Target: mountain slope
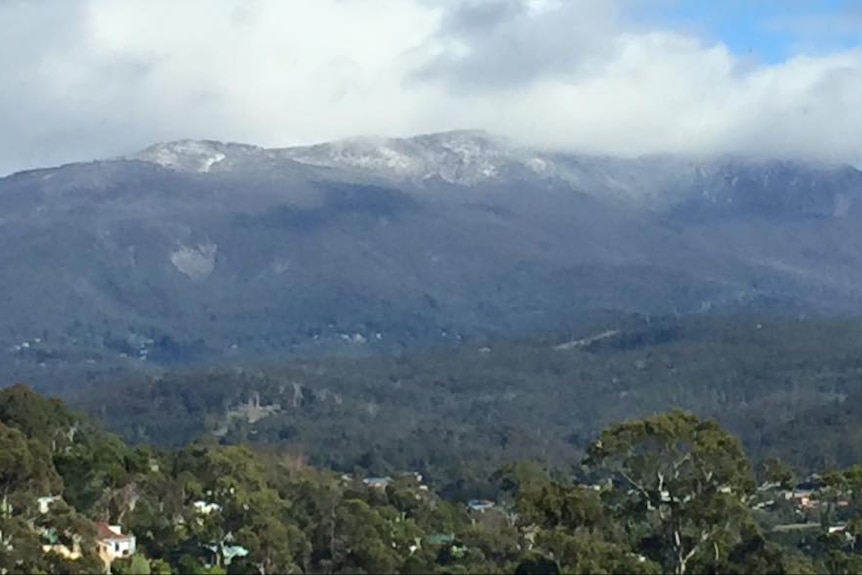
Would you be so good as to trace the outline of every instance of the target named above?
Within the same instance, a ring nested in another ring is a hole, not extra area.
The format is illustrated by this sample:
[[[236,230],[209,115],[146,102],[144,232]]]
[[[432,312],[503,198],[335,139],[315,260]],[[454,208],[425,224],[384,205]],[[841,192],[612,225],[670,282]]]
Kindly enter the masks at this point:
[[[128,157],[15,174],[0,181],[0,267],[3,271],[0,337],[0,364],[13,378],[126,363],[139,366],[237,359],[274,354],[391,351],[442,341],[563,329],[593,310],[610,309],[648,313],[700,313],[712,310],[769,309],[782,313],[857,313],[862,307],[862,233],[858,229],[862,175],[852,168],[783,161],[755,162],[729,158],[600,158],[522,149],[483,133],[453,132],[401,140],[361,139],[302,148],[272,149],[207,141],[163,143]]]

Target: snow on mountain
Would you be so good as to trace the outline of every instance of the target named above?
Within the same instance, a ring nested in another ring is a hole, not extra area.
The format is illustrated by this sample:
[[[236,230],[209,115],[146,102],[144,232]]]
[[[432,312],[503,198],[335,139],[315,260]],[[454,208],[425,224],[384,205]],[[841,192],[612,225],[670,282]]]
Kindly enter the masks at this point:
[[[204,173],[212,170],[220,163],[229,157],[243,156],[264,151],[260,147],[242,144],[226,143],[207,140],[196,140],[187,139],[177,141],[157,144],[149,147],[142,151],[122,158],[127,159],[144,161],[154,163],[173,170]]]
[[[453,131],[402,139],[356,138],[305,147],[286,148],[280,151],[285,155],[299,162],[322,166],[354,169],[384,174],[394,178],[420,181],[437,178],[453,184],[472,185],[482,181],[498,179],[517,171],[540,175],[553,171],[551,163],[536,152],[512,146],[509,142],[481,131]]]
[[[457,131],[399,139],[362,137],[309,146],[265,149],[260,147],[238,144],[228,144],[212,141],[183,140],[154,145],[142,151],[123,158],[150,162],[173,170],[202,173],[214,170],[228,170],[236,162],[253,158],[271,161],[288,160],[312,166],[360,171],[389,179],[419,181],[435,178],[454,184],[471,185],[487,180],[498,179],[517,172],[533,175],[548,175],[554,172],[553,162],[536,152],[512,146],[506,141],[478,131]]]
[[[536,150],[517,146],[504,139],[481,131],[463,130],[400,138],[359,137],[308,146],[272,148],[204,140],[183,140],[155,145],[125,158],[146,161],[174,170],[194,173],[227,172],[240,168],[257,172],[279,166],[303,164],[310,167],[339,170],[345,174],[364,175],[395,182],[418,184],[437,181],[468,187],[487,182],[502,182],[552,180],[597,197],[660,211],[682,207],[691,212],[693,205],[726,211],[740,205],[763,209],[774,209],[776,205],[792,203],[794,208],[813,213],[842,213],[862,195],[862,189],[856,190],[862,174],[849,166],[823,166],[791,161],[657,156],[622,158]],[[753,206],[747,191],[752,186],[763,189],[769,199],[761,206]],[[820,192],[826,188],[841,189],[844,195],[837,199]]]

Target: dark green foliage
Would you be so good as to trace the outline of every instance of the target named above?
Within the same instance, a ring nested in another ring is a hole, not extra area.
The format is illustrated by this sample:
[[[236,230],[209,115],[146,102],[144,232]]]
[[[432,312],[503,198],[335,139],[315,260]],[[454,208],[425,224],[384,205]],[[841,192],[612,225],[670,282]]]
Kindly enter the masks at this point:
[[[376,476],[410,468],[434,479],[449,497],[488,497],[485,480],[490,472],[510,462],[531,460],[563,475],[582,472],[573,466],[596,433],[610,423],[678,408],[714,418],[741,438],[748,451],[757,457],[778,456],[800,472],[862,460],[862,432],[856,422],[862,420],[862,366],[857,343],[862,337],[862,322],[857,320],[797,321],[747,317],[669,319],[608,315],[580,325],[569,336],[517,342],[493,341],[394,357],[308,361],[242,367],[168,372],[156,377],[115,378],[81,390],[71,398],[72,403],[103,419],[129,441],[178,447],[209,433],[219,436],[221,442],[285,446],[307,453],[311,463],[348,471],[358,467]],[[566,339],[574,343],[555,350]]]
[[[93,520],[116,523],[137,536],[139,555],[113,564],[113,572],[268,573],[853,573],[862,566],[862,466],[850,466],[858,426],[853,409],[833,399],[862,393],[862,367],[854,345],[862,331],[859,322],[760,322],[705,319],[635,321],[618,325],[618,334],[590,329],[571,338],[582,342],[554,350],[555,341],[500,342],[398,358],[326,361],[166,374],[158,378],[101,385],[78,397],[78,405],[106,420],[137,446],[130,445],[81,416],[21,385],[0,391],[0,533],[15,540],[14,552],[0,557],[0,570],[38,572],[92,572],[101,565],[95,553]],[[817,502],[802,513],[787,493],[818,460],[839,465],[823,465],[811,496]],[[75,562],[41,550],[45,530],[69,548],[78,543],[87,553]],[[36,497],[61,495],[48,514],[37,513]],[[839,429],[810,414],[842,411]],[[470,499],[491,499],[494,506],[469,509]],[[370,475],[388,477],[378,487],[361,482]],[[205,515],[195,509],[196,502],[219,506]],[[792,430],[791,443],[777,435]],[[757,457],[753,465],[742,446]]]
[[[516,568],[515,575],[560,575],[561,571],[558,563],[552,559],[538,555],[532,555],[522,560]]]
[[[26,435],[50,444],[63,439],[58,435],[67,429],[75,423],[75,418],[63,405],[58,399],[45,399],[25,385],[20,384],[4,389],[0,397],[0,420],[6,425],[18,429]]]

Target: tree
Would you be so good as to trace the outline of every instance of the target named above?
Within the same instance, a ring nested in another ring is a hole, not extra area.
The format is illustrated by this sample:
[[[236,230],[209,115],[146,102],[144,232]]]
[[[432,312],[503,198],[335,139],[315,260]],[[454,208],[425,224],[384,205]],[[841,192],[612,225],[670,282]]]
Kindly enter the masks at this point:
[[[561,572],[560,567],[558,562],[552,559],[536,554],[530,554],[519,563],[515,570],[515,575],[559,575]]]
[[[0,573],[34,573],[40,571],[43,561],[43,555],[40,542],[37,535],[27,526],[26,522],[19,517],[11,517],[0,514]]]
[[[369,573],[388,573],[397,571],[402,561],[397,551],[393,548],[390,529],[385,520],[376,510],[363,501],[356,499],[349,499],[341,502],[336,511],[336,516],[332,562],[336,570],[356,572],[360,570]]]
[[[646,555],[655,557],[665,570],[678,575],[684,575],[695,558],[716,563],[738,537],[739,526],[749,519],[747,502],[755,487],[750,466],[739,441],[713,421],[699,419],[691,414],[677,410],[665,414],[611,426],[590,446],[585,463],[590,467],[603,469],[613,475],[616,485],[611,494],[611,503],[621,521],[638,522],[645,531],[641,544]]]
[[[165,561],[161,559],[155,559],[150,561],[150,571],[152,575],[173,575],[169,564]]]
[[[730,574],[767,575],[782,575],[786,574],[807,575],[812,575],[817,572],[809,559],[792,550],[767,541],[758,534],[750,534],[737,544],[731,551],[728,558],[728,563],[719,571]]]
[[[550,529],[562,527],[572,530],[581,528],[594,529],[600,527],[605,521],[605,513],[600,496],[596,491],[576,486],[568,487],[553,483],[536,490],[522,492],[517,499],[517,508],[519,515],[519,523],[527,525],[531,524]]]
[[[34,439],[29,438],[20,431],[0,423],[0,500],[11,498],[29,502],[32,498],[59,492],[62,488],[62,482],[53,465],[50,453],[46,445]]]
[[[243,526],[237,533],[237,539],[250,550],[249,560],[254,562],[260,574],[299,572],[305,563],[310,552],[309,546],[302,531],[289,521],[289,505],[273,490],[267,489],[251,495],[247,511],[244,515]]]
[[[528,462],[515,462],[504,465],[491,476],[492,481],[498,485],[501,492],[507,496],[515,499],[524,492],[530,492],[538,490],[550,484],[551,480],[546,471],[536,463],[527,461]]]
[[[779,459],[775,457],[771,457],[762,461],[759,467],[760,480],[762,481],[776,484],[783,489],[792,489],[795,481],[795,477],[791,468]]]
[[[58,431],[67,431],[75,419],[59,399],[48,399],[38,394],[24,384],[18,384],[0,391],[0,421],[11,427],[19,429],[28,437],[37,439],[49,444]]]
[[[535,539],[535,548],[559,561],[561,572],[579,575],[625,573],[635,575],[656,575],[662,572],[661,567],[654,562],[633,552],[629,546],[625,544],[606,540],[601,534],[584,531],[572,532],[562,528],[540,530]]]
[[[149,562],[145,557],[137,553],[130,558],[116,561],[111,566],[111,572],[117,575],[151,575],[151,567]]]

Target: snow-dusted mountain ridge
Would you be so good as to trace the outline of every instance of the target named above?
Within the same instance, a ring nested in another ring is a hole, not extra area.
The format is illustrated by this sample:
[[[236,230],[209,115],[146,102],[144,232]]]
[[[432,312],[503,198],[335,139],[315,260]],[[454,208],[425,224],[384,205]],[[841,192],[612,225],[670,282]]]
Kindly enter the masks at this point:
[[[396,179],[420,181],[436,177],[450,183],[467,185],[503,176],[514,168],[524,169],[536,174],[543,174],[549,167],[548,161],[535,152],[513,146],[503,139],[480,131],[454,131],[402,139],[392,138],[356,137],[333,142],[308,146],[266,149],[262,147],[205,140],[183,140],[158,144],[124,158],[145,161],[180,171],[205,172],[224,167],[218,165],[227,160],[234,162],[252,158],[273,160],[284,159],[315,166],[356,170]]]
[[[177,141],[155,144],[137,153],[126,156],[119,159],[130,159],[148,162],[179,171],[198,172],[207,172],[229,157],[234,158],[264,153],[264,148],[244,144],[226,143],[210,140],[199,140],[186,139]]]
[[[694,196],[714,204],[733,204],[732,192],[753,184],[752,177],[767,187],[788,187],[790,193],[812,178],[819,179],[825,175],[854,178],[860,172],[848,166],[831,166],[791,160],[758,160],[730,157],[701,158],[678,156],[649,156],[637,158],[623,158],[534,149],[515,145],[504,138],[475,129],[422,135],[409,138],[359,137],[307,146],[272,148],[204,140],[185,140],[158,144],[124,158],[144,161],[182,172],[229,171],[253,162],[255,166],[293,163],[357,173],[387,181],[417,184],[439,182],[467,186],[506,181],[554,180],[591,195],[646,203],[653,208],[663,209],[684,202]],[[838,202],[846,207],[846,195]]]
[[[549,164],[538,152],[514,146],[504,139],[479,131],[457,131],[426,135],[404,139],[356,138],[306,147],[288,148],[281,152],[298,161],[309,164],[343,168],[352,168],[417,181],[438,178],[446,182],[467,185],[500,178],[521,170],[537,174],[545,173]]]

